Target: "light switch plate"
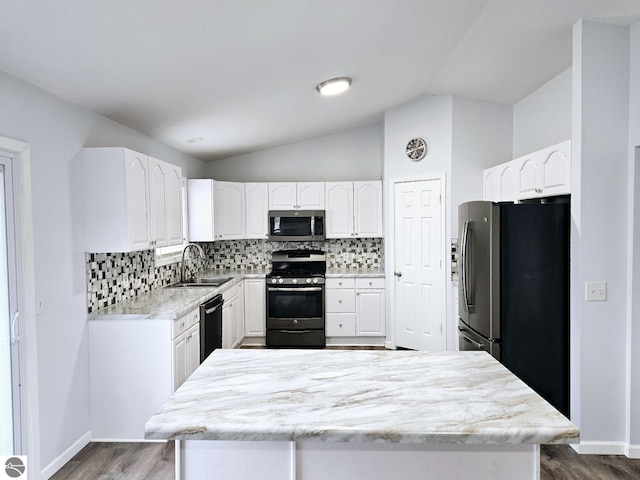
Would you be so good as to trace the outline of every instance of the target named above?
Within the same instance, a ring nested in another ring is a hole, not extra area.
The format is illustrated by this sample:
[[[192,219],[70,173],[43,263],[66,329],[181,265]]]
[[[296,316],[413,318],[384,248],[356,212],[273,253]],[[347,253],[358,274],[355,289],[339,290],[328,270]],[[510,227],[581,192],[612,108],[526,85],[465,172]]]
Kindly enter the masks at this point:
[[[585,282],[585,297],[586,301],[607,301],[607,286],[606,282],[596,281],[592,281],[590,282]]]

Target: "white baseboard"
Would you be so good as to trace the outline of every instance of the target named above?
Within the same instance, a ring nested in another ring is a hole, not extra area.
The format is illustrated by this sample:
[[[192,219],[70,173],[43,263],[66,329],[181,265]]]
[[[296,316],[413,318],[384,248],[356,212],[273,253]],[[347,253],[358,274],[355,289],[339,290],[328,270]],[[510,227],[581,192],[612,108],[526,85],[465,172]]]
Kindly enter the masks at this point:
[[[106,442],[113,443],[165,443],[168,441],[165,439],[155,439],[133,438],[92,438],[91,442],[100,443],[108,443]]]
[[[624,442],[600,442],[584,441],[572,446],[579,454],[592,455],[626,455],[628,445]]]
[[[626,451],[625,455],[629,458],[634,459],[640,459],[640,445],[631,445],[627,444],[626,447]]]
[[[51,462],[51,463],[41,470],[41,479],[48,479],[64,466],[68,461],[85,447],[92,439],[92,433],[89,431],[83,435],[60,455]]]

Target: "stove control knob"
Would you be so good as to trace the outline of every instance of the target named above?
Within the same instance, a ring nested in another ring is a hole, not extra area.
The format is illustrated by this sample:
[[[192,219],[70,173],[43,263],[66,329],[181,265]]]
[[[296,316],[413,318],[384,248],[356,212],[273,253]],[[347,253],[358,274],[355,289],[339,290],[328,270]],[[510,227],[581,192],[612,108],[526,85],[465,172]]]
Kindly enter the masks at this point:
[[[283,284],[284,283],[284,279],[280,278],[279,280],[278,278],[278,283],[281,284]]]
[[[312,281],[309,277],[308,279],[307,277],[306,282],[308,284],[312,283]]]
[[[318,279],[316,278],[314,278],[313,281],[314,284],[317,284],[318,283]]]
[[[298,280],[297,279],[293,279],[292,282],[293,284],[297,284],[298,282]]]
[[[271,281],[272,285],[273,284],[277,283],[277,279],[273,278]]]

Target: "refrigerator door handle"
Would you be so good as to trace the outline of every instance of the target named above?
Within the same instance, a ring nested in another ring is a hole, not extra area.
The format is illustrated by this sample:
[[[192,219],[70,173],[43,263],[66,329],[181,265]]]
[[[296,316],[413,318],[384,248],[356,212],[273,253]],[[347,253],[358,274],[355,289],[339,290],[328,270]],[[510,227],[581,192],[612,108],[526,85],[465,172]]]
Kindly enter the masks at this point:
[[[459,335],[466,341],[471,344],[476,348],[479,350],[485,350],[485,348],[483,344],[477,342],[469,337],[463,333],[465,329],[461,327],[459,327]]]
[[[468,246],[470,230],[470,226],[468,221],[465,221],[463,227],[461,255],[461,273],[462,293],[465,309],[465,311],[469,312],[472,306],[469,302],[468,273]]]

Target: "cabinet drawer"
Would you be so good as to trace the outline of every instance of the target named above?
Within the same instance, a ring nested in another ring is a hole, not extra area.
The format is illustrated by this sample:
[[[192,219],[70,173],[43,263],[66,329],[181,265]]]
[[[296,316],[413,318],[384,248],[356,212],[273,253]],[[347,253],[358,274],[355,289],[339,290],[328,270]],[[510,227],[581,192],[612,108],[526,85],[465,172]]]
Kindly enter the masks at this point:
[[[325,332],[327,337],[338,336],[355,336],[356,329],[355,326],[355,313],[327,313],[325,321]]]
[[[172,332],[172,338],[176,339],[175,338],[187,330],[192,326],[199,322],[199,308],[193,310],[185,315],[173,321]]]
[[[355,277],[344,277],[342,278],[326,278],[325,283],[327,289],[349,289],[349,288],[353,289],[355,286]]]
[[[385,288],[385,278],[369,278],[363,277],[365,278],[355,278],[355,289],[363,289],[370,288],[381,289]]]
[[[346,313],[355,312],[355,291],[352,289],[338,289],[332,290],[326,289],[326,312]]]
[[[239,283],[228,289],[222,293],[224,302],[227,302],[233,298],[238,296],[240,292],[241,283]]]

